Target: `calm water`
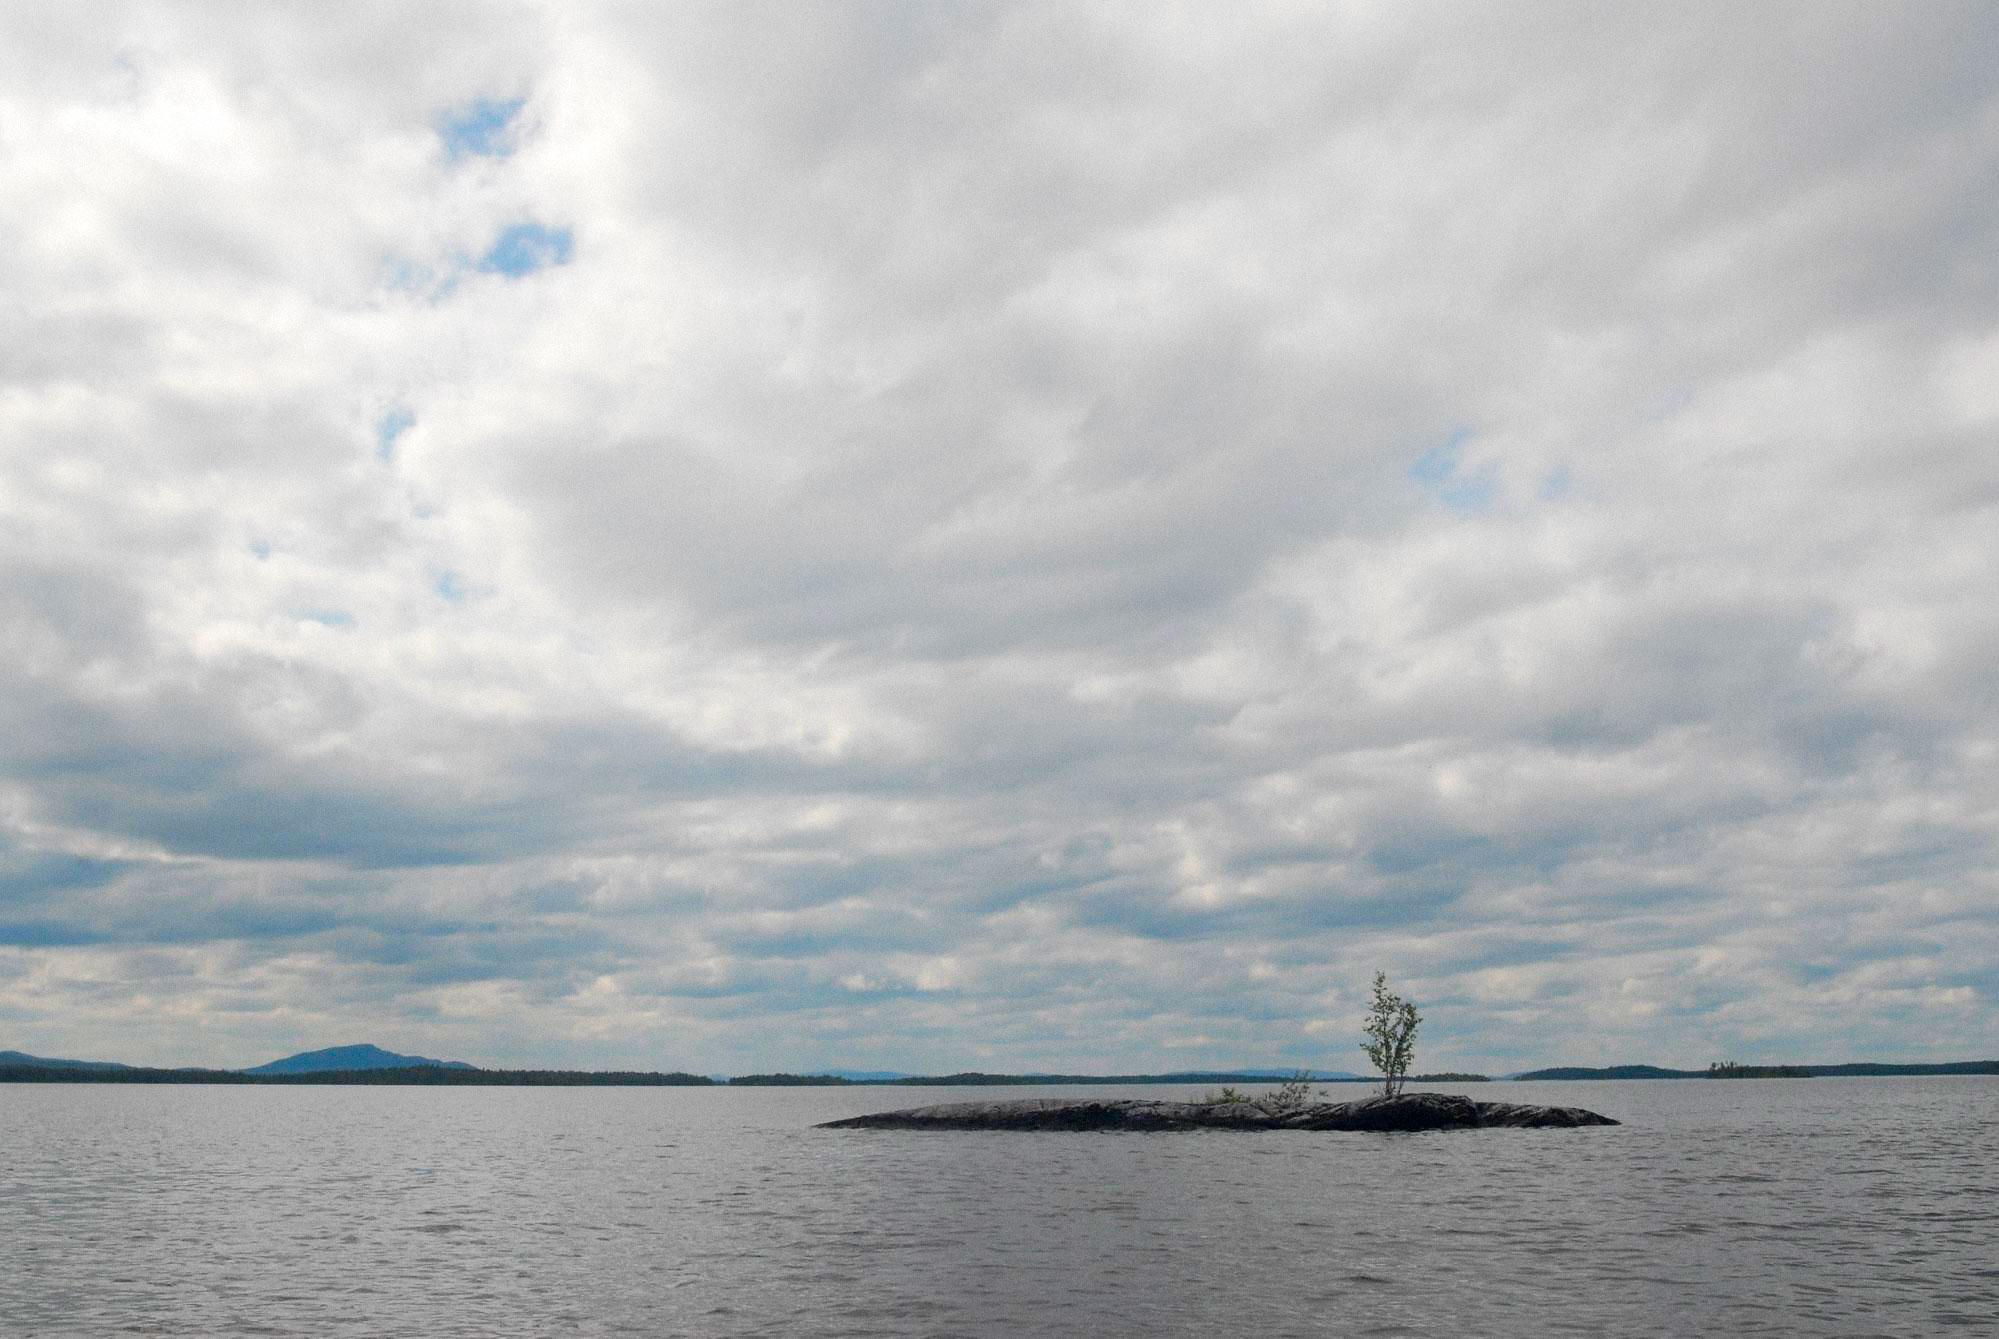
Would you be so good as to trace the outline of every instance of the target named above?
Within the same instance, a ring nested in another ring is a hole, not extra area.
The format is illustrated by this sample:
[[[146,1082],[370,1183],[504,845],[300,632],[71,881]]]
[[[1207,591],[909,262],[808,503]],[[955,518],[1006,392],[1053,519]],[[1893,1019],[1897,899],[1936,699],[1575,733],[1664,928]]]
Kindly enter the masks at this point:
[[[0,1334],[233,1335],[1244,1335],[1591,1335],[1999,1333],[1999,1079],[1937,1079],[1477,1085],[1475,1095],[1588,1106],[1629,1122],[1619,1129],[1428,1134],[1017,1134],[813,1131],[819,1119],[976,1095],[963,1089],[474,1089],[0,1085]],[[1089,1092],[1172,1097],[1188,1090],[1096,1088]]]

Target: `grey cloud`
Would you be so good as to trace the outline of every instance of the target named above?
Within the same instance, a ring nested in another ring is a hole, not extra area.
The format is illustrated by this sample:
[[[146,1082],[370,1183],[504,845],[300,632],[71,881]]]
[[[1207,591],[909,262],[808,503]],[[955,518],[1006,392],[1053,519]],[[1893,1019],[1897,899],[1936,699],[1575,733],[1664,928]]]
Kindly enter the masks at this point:
[[[1667,15],[1575,5],[1379,10],[881,5],[266,8],[248,16],[114,6],[86,26],[39,5],[0,18],[0,119],[14,171],[0,189],[0,239],[19,258],[17,317],[0,317],[0,726],[0,1011],[27,1050],[199,1061],[175,1017],[253,1059],[397,1025],[404,1049],[529,1063],[1130,1069],[1259,1062],[1352,1066],[1360,992],[1377,966],[1409,985],[1443,1066],[1974,1051],[1993,1030],[1995,519],[1992,138],[1999,33],[1983,6],[1682,7]],[[526,220],[566,239],[558,263],[480,274],[477,257]],[[452,154],[450,119],[480,105],[513,107],[505,154]]]

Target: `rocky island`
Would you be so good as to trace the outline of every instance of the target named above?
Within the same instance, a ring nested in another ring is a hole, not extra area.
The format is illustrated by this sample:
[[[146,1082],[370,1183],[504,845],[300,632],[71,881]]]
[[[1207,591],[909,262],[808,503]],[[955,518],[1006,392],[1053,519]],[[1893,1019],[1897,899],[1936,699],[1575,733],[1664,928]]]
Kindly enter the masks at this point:
[[[958,1102],[864,1115],[822,1123],[818,1128],[853,1129],[1139,1131],[1214,1129],[1250,1131],[1289,1130],[1405,1132],[1491,1128],[1568,1128],[1617,1125],[1621,1122],[1581,1108],[1479,1101],[1455,1094],[1403,1093],[1393,1097],[1375,1096],[1355,1101],[1310,1103],[1277,1113],[1254,1101],[1208,1103],[1131,1099],[1078,1099],[1060,1098]]]

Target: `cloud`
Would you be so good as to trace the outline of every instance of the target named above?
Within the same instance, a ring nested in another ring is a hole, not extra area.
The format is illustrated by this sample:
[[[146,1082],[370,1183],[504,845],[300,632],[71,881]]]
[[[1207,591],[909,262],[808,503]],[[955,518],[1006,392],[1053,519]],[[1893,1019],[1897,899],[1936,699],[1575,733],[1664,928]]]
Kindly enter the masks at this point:
[[[725,8],[432,7],[229,17],[113,7],[86,26],[33,6],[0,18],[0,241],[15,260],[0,346],[0,1017],[30,1052],[239,1064],[352,1037],[494,1063],[646,1065],[726,1072],[798,1067],[1139,1069],[1250,1062],[1350,1068],[1373,969],[1423,1004],[1437,1066],[1512,1068],[1553,1061],[1968,1057],[1994,1032],[1996,523],[1995,140],[1999,38],[1977,6],[1608,15],[1561,4],[1458,13],[1253,6],[1220,25],[1199,8],[883,5]]]

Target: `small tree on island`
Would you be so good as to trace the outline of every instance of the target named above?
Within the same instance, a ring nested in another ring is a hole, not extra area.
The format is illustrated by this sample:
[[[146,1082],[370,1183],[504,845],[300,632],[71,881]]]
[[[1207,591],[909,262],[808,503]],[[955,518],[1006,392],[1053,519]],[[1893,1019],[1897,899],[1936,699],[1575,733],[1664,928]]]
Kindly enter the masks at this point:
[[[1384,973],[1378,971],[1374,977],[1372,1007],[1363,1025],[1367,1040],[1360,1045],[1384,1078],[1384,1095],[1391,1098],[1397,1095],[1404,1084],[1413,1056],[1414,1038],[1421,1018],[1414,1005],[1388,990]]]

